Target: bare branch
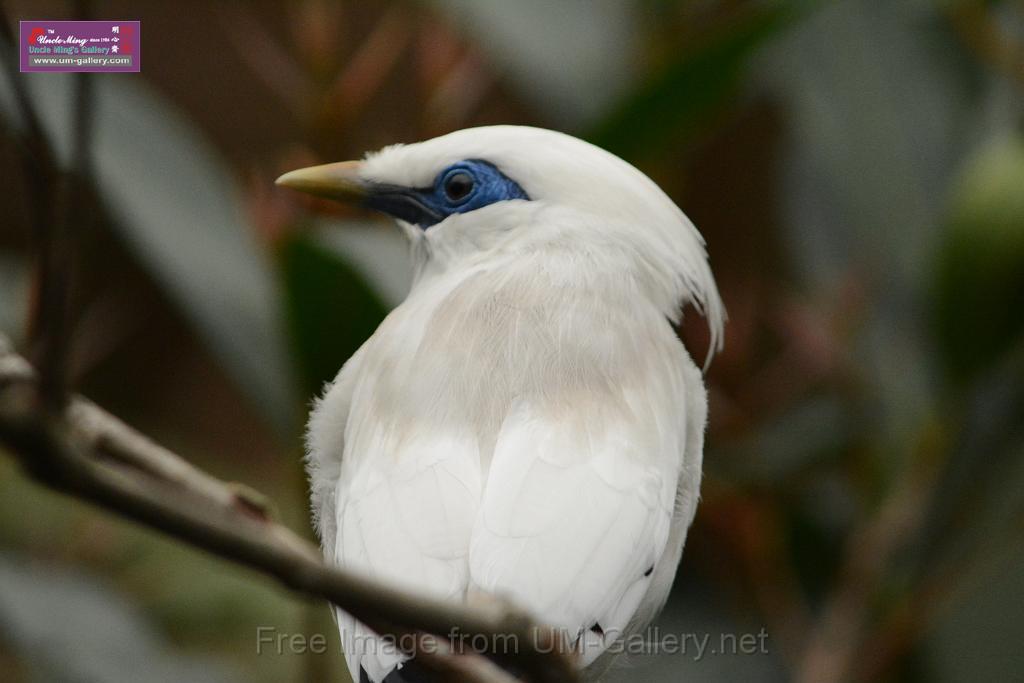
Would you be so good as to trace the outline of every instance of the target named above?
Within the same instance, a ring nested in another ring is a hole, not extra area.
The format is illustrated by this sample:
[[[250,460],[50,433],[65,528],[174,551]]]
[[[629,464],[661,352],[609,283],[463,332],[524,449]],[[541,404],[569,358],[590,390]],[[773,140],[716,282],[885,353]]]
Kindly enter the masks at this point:
[[[498,600],[483,606],[454,605],[401,591],[351,573],[326,566],[318,549],[269,517],[263,497],[239,485],[222,482],[204,473],[83,398],[66,394],[66,361],[70,335],[69,304],[73,262],[68,225],[87,202],[86,184],[91,122],[91,82],[84,73],[76,77],[72,127],[75,136],[71,170],[61,171],[15,64],[14,41],[7,18],[0,7],[0,52],[10,75],[22,124],[23,164],[33,215],[32,232],[38,263],[31,329],[37,372],[0,336],[0,446],[6,446],[30,475],[43,484],[169,534],[182,541],[275,578],[296,591],[329,600],[379,633],[420,656],[422,665],[448,680],[476,683],[505,683],[516,680],[503,666],[539,683],[577,680],[577,675],[561,639],[553,630],[536,625],[526,613]],[[462,642],[490,644],[481,652],[461,653],[449,634],[457,634]],[[417,647],[426,641],[439,646],[422,653]],[[79,11],[87,12],[87,2],[78,2]]]
[[[526,680],[539,682],[572,681],[578,677],[554,630],[537,626],[527,614],[505,603],[496,602],[471,608],[411,594],[339,569],[326,567],[317,548],[270,518],[252,496],[239,494],[237,489],[202,472],[81,397],[73,397],[60,412],[43,411],[34,399],[37,381],[31,366],[0,336],[0,439],[32,476],[44,484],[174,536],[180,540],[273,577],[298,592],[327,599],[383,635],[392,636],[401,644],[405,636],[431,634],[446,644],[452,632],[466,641],[491,644],[482,654],[494,665],[476,656],[441,650],[427,657],[426,665],[453,680],[491,682],[511,680],[495,664],[523,673]]]

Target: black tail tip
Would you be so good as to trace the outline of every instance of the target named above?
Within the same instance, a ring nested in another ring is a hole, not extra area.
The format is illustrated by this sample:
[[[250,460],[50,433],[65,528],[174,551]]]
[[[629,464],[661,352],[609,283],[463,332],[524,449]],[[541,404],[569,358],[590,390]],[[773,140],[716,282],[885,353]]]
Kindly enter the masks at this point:
[[[380,683],[440,683],[441,679],[436,674],[419,664],[414,658],[405,662],[402,666],[391,671]],[[373,683],[364,669],[360,669],[360,683]]]

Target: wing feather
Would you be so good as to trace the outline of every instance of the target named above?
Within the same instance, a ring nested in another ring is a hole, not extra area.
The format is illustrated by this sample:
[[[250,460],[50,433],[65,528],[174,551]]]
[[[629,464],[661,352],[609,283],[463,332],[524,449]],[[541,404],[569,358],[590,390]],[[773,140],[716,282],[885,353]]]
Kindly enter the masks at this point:
[[[597,410],[584,425],[564,420],[549,411],[523,401],[511,411],[499,434],[470,548],[470,579],[474,588],[507,596],[532,610],[573,638],[598,624],[608,637],[622,633],[646,592],[650,569],[663,556],[672,522],[685,426],[684,420],[664,421],[675,428],[654,436],[663,450],[654,454],[650,449],[656,417],[627,410],[612,418]],[[585,664],[597,657],[610,640],[588,641],[582,657]]]

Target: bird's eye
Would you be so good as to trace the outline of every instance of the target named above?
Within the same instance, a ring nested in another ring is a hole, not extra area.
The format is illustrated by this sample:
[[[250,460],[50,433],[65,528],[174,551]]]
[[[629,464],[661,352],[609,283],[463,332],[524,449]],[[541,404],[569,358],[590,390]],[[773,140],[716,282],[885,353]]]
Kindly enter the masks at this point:
[[[445,178],[443,185],[444,192],[448,200],[455,202],[463,200],[472,192],[474,185],[474,179],[470,174],[464,171],[456,171]]]

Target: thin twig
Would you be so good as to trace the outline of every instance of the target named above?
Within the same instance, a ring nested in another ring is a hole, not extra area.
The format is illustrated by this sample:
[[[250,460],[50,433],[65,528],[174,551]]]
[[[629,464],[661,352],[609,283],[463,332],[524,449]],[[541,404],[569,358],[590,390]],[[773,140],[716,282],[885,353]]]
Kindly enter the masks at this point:
[[[577,680],[570,659],[557,653],[557,634],[534,623],[529,616],[504,602],[471,607],[443,602],[398,590],[355,574],[325,566],[317,549],[254,507],[230,485],[205,474],[171,452],[159,446],[85,399],[74,397],[60,414],[41,411],[33,398],[37,382],[29,365],[0,337],[0,441],[8,447],[29,473],[42,483],[169,534],[184,542],[269,575],[298,592],[327,599],[381,634],[395,637],[400,644],[408,634],[427,633],[446,640],[452,632],[467,642],[491,644],[480,653],[499,665],[523,672],[529,681],[549,682]],[[486,676],[486,665],[460,662],[449,667],[471,669],[477,681],[506,679]]]
[[[872,615],[871,606],[873,598],[895,554],[921,527],[935,482],[941,470],[938,462],[943,458],[941,431],[936,429],[924,429],[918,448],[875,515],[869,518],[846,542],[843,565],[839,573],[839,581],[826,603],[797,669],[795,680],[805,683],[850,680],[857,663],[857,655],[866,635]]]
[[[384,12],[373,29],[346,62],[345,66],[327,88],[321,100],[314,124],[329,125],[332,130],[343,129],[352,123],[397,64],[399,58],[407,48],[411,35],[406,8],[399,4]]]

